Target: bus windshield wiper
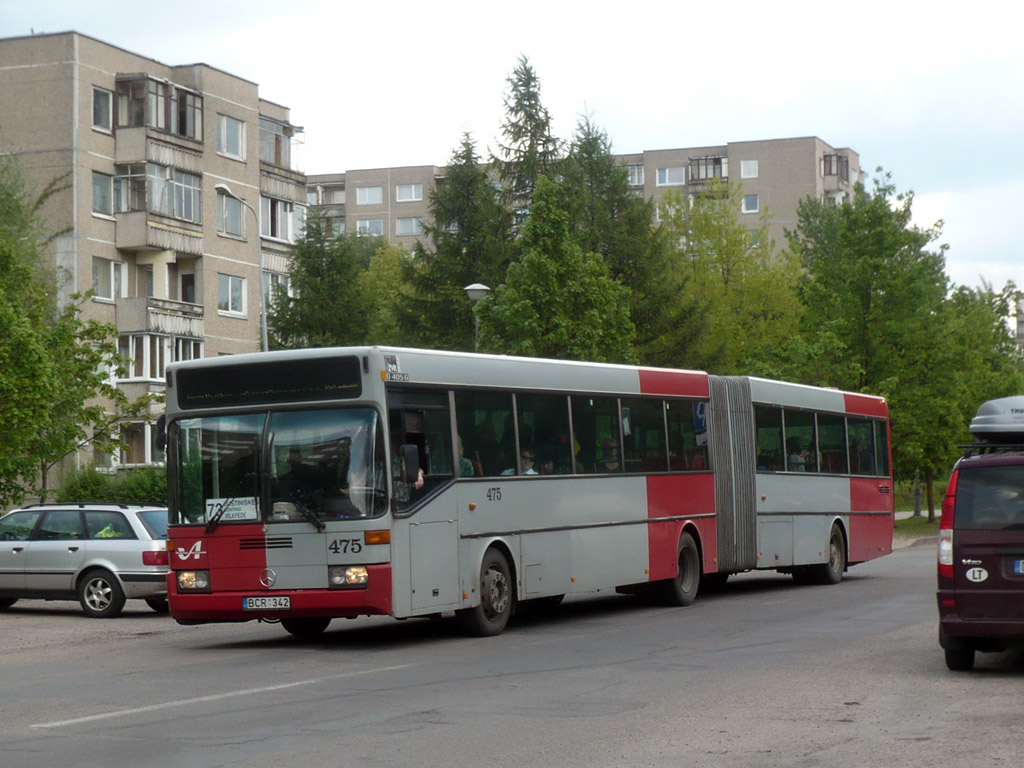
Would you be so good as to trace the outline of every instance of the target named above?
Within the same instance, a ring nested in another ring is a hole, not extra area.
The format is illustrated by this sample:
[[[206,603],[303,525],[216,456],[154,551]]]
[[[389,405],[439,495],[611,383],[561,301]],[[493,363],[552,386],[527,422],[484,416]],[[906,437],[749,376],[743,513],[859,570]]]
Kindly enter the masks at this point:
[[[217,526],[220,520],[228,509],[234,502],[236,497],[230,497],[225,503],[221,504],[213,516],[211,516],[206,525],[205,529],[207,533],[211,533]]]
[[[326,525],[315,512],[307,507],[290,493],[289,494],[298,511],[312,524],[321,532],[326,529]]]

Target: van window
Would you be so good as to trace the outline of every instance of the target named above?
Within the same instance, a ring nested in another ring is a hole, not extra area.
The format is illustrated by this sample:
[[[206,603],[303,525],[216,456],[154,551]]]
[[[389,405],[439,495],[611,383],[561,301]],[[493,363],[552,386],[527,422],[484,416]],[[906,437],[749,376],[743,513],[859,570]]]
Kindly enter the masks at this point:
[[[1024,530],[1024,465],[1008,465],[963,469],[959,470],[954,517],[954,525],[957,529],[980,530],[1004,530],[1011,529]]]

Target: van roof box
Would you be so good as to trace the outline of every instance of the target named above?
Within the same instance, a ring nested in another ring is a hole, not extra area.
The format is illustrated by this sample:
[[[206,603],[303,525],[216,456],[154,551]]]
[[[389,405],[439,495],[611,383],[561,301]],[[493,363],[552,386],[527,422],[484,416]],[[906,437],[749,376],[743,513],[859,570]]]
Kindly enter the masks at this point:
[[[993,443],[1024,443],[1024,396],[1014,396],[987,401],[980,406],[970,425],[970,431],[977,439]]]

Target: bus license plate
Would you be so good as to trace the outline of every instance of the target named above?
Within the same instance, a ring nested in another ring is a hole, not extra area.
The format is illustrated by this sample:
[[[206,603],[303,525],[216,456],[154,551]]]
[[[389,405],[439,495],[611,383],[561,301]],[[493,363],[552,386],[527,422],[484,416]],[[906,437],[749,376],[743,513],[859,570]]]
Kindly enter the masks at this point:
[[[257,597],[247,597],[243,598],[243,610],[290,610],[290,596],[261,596]]]
[[[1014,562],[1014,575],[1024,575],[1024,560],[1016,559]]]

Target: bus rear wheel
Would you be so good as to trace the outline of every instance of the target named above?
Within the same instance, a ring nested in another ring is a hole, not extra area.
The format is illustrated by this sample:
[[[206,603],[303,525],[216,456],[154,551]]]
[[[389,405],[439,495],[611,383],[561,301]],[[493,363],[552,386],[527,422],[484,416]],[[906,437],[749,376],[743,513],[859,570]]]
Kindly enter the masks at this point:
[[[661,582],[658,586],[658,596],[664,604],[675,606],[688,606],[693,604],[698,592],[701,575],[699,551],[693,537],[688,533],[683,533],[680,538],[678,548],[678,571],[676,577]]]
[[[819,584],[830,585],[838,584],[842,580],[846,567],[846,550],[844,536],[838,525],[833,525],[830,534],[828,545],[829,562],[809,567],[809,573],[813,581]]]
[[[312,639],[319,636],[325,631],[331,620],[330,618],[298,618],[294,619],[281,619],[281,626],[290,634],[301,639]]]
[[[480,604],[474,607],[457,611],[457,617],[461,630],[468,635],[478,637],[495,636],[503,631],[511,614],[514,600],[513,589],[509,566],[503,554],[495,549],[489,549],[482,562],[479,586],[480,592]]]

